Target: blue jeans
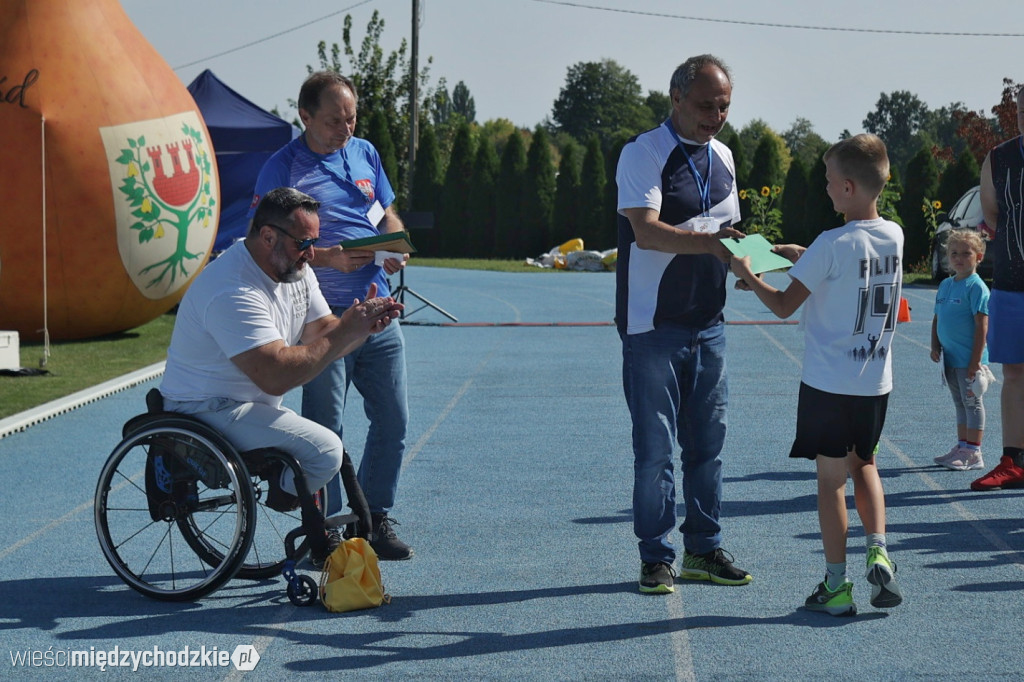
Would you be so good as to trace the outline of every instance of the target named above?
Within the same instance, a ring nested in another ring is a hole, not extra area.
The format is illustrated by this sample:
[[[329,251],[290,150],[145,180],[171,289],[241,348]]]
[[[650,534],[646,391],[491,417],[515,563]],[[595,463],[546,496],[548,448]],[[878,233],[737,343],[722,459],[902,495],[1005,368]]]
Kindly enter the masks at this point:
[[[358,480],[369,504],[371,514],[388,513],[394,505],[406,442],[408,419],[407,378],[403,333],[397,321],[393,321],[383,332],[370,336],[365,343],[351,353],[333,362],[318,376],[302,388],[302,415],[330,429],[343,439],[343,417],[349,389],[353,385],[362,397],[369,424],[364,451],[358,466]],[[333,308],[334,314],[341,316],[344,308]]]
[[[704,330],[666,326],[641,334],[623,336],[623,386],[633,425],[634,475],[633,506],[634,526],[642,562],[674,563],[676,551],[668,536],[676,524],[676,487],[673,460],[675,443],[681,447],[681,473],[686,517],[680,527],[686,551],[701,554],[715,550],[721,543],[720,511],[722,487],[720,455],[726,434],[727,381],[726,377],[724,324],[720,323]]]

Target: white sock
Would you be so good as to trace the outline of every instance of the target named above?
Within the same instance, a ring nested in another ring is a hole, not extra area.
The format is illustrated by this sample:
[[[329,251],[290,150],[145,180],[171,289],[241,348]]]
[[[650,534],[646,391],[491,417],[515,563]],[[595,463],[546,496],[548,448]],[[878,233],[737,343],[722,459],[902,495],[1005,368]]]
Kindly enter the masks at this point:
[[[835,591],[841,587],[844,583],[848,581],[847,574],[847,567],[846,562],[832,563],[826,562],[826,586],[829,591]]]

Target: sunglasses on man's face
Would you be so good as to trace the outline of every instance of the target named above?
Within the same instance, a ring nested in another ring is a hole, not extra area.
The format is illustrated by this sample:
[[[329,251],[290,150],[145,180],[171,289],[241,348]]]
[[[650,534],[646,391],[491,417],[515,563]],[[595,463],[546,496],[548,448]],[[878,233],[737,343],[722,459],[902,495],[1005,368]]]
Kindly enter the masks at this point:
[[[301,239],[296,238],[283,228],[277,225],[269,223],[265,223],[269,226],[279,231],[292,239],[299,251],[304,251],[316,244],[320,237],[309,238],[300,240]]]

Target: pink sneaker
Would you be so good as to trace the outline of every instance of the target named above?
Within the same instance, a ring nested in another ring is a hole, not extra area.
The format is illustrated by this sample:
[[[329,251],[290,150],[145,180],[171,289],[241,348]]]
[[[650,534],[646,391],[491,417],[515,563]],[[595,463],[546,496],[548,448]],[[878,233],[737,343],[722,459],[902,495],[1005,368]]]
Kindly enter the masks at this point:
[[[933,461],[936,463],[944,466],[958,457],[960,448],[959,443],[956,443],[948,453],[935,457]]]
[[[955,458],[941,464],[950,469],[960,471],[976,470],[984,468],[984,464],[981,450],[964,447],[957,449],[957,454]]]

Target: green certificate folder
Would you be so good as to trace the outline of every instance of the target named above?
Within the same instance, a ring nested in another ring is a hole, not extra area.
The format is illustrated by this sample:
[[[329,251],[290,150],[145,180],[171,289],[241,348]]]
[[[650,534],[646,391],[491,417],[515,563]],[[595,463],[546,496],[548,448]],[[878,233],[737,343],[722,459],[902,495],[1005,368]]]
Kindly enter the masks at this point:
[[[358,250],[385,251],[399,253],[412,253],[417,252],[411,241],[408,231],[386,233],[369,237],[339,242],[343,249]]]
[[[786,258],[772,251],[773,245],[760,234],[753,234],[741,239],[727,238],[722,240],[723,244],[736,256],[749,256],[751,260],[751,271],[756,275],[767,271],[784,269],[790,267],[794,264]]]

